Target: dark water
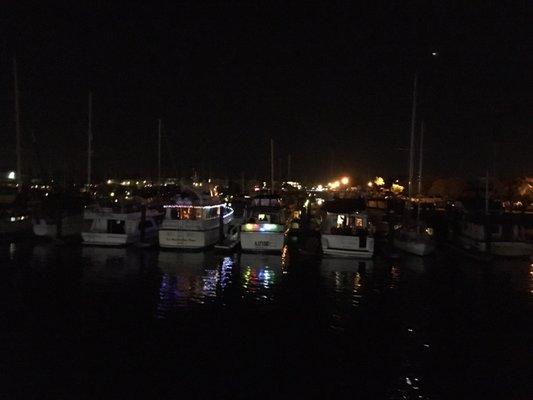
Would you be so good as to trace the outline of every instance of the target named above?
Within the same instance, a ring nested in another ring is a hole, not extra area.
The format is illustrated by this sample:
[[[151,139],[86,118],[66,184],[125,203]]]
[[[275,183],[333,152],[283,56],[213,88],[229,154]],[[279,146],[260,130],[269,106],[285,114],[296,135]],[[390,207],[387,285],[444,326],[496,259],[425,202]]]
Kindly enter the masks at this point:
[[[208,253],[181,253],[169,251],[68,246],[58,247],[48,244],[22,243],[0,246],[1,324],[1,398],[184,398],[321,398],[418,399],[479,398],[532,399],[532,356],[533,266],[531,261],[500,261],[488,266],[442,253],[427,259],[408,256],[393,260],[380,257],[367,261],[340,259],[298,259],[287,251],[282,256],[245,254],[229,257]]]

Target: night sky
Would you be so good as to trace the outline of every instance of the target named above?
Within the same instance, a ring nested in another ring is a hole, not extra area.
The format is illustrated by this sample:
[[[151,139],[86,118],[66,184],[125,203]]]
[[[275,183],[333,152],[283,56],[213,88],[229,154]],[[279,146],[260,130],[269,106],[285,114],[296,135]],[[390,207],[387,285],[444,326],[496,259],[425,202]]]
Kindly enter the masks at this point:
[[[465,2],[466,7],[451,6],[444,2],[389,1],[377,6],[289,6],[279,1],[262,8],[249,2],[196,6],[184,4],[167,7],[120,3],[96,8],[82,8],[74,2],[60,7],[20,7],[17,2],[4,2],[0,23],[0,171],[15,167],[12,56],[17,54],[26,168],[38,169],[39,159],[45,170],[83,180],[85,165],[88,90],[94,91],[94,160],[96,177],[155,175],[157,166],[157,118],[162,117],[165,130],[163,158],[164,174],[190,176],[193,167],[205,175],[261,177],[268,175],[269,137],[274,138],[285,175],[287,153],[292,153],[293,177],[315,181],[345,173],[355,176],[406,174],[414,70],[420,73],[420,118],[426,122],[425,174],[431,177],[483,175],[488,165],[499,177],[533,174],[532,97],[532,38],[525,1],[508,2],[513,6],[500,6],[498,2]],[[431,57],[431,51],[438,51],[439,57]]]

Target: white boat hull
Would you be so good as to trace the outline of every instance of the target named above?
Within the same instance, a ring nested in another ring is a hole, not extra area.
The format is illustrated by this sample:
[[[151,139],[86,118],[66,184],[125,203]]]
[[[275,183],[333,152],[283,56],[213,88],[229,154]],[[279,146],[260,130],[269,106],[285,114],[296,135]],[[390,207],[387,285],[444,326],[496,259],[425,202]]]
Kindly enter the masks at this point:
[[[163,248],[194,249],[202,249],[213,245],[219,240],[219,230],[218,227],[216,229],[206,230],[207,231],[161,229],[159,232],[159,246]]]
[[[62,237],[67,236],[72,236],[81,235],[83,228],[83,224],[84,220],[82,215],[74,215],[70,216],[62,217],[61,235]],[[33,221],[33,231],[36,236],[51,238],[57,238],[57,225],[48,223],[45,219],[39,219]]]
[[[360,238],[356,236],[322,234],[321,238],[322,252],[327,255],[337,256],[359,258],[372,258],[374,251],[374,239],[370,237],[366,237],[366,243],[361,247]]]
[[[240,236],[241,242],[241,247],[243,251],[264,252],[274,251],[277,252],[281,252],[285,244],[285,234],[282,232],[241,232]]]

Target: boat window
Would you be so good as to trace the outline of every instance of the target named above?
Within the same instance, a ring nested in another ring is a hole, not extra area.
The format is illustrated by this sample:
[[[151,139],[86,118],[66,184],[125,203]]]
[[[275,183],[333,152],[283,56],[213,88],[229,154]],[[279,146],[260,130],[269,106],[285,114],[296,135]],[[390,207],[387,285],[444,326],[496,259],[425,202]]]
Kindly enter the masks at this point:
[[[218,217],[219,213],[219,207],[215,207],[217,208],[212,208],[208,209],[207,214],[207,218],[214,218]]]
[[[202,219],[203,217],[203,209],[201,208],[194,208],[193,210],[195,214],[195,219]]]
[[[191,208],[172,208],[170,212],[170,218],[173,220],[191,220],[196,219],[197,214],[194,208],[190,207]],[[201,218],[201,209],[199,209],[200,213],[200,217],[198,218]]]
[[[171,208],[170,211],[170,217],[173,221],[174,220],[180,219],[180,209],[178,208]]]
[[[271,222],[271,220],[270,215],[264,214],[258,214],[258,221],[261,222]]]
[[[359,235],[364,229],[364,218],[359,216],[348,215],[344,215],[340,214],[342,215],[337,215],[335,220],[331,227],[331,233],[339,235]]]
[[[114,220],[112,219],[107,221],[107,232],[113,234],[125,234],[125,221],[123,220]]]

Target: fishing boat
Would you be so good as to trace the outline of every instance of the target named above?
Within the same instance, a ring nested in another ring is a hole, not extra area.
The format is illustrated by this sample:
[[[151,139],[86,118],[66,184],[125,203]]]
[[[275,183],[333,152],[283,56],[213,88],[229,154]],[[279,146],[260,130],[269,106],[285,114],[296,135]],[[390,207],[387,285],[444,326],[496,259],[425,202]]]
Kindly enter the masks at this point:
[[[186,194],[178,195],[173,203],[165,205],[165,216],[159,232],[159,246],[165,248],[194,249],[201,249],[211,246],[224,237],[228,230],[229,225],[233,218],[233,209],[221,203],[219,198],[196,192],[191,192]]]
[[[240,233],[241,247],[243,251],[262,252],[281,252],[285,243],[285,232],[287,219],[279,197],[275,195],[271,194],[269,195],[258,195],[253,199],[246,223],[242,224]]]
[[[465,213],[459,222],[455,224],[455,235],[456,241],[464,250],[480,253],[490,254],[495,256],[506,257],[520,257],[533,255],[533,243],[527,240],[526,233],[526,227],[529,221],[525,221],[526,215],[514,214],[510,213],[492,214],[488,216],[478,213],[471,214]]]
[[[148,209],[143,210],[143,205],[138,202],[116,199],[110,204],[99,204],[89,207],[84,210],[84,228],[82,232],[83,244],[90,245],[119,246],[127,245],[142,242],[153,242],[157,240],[158,226],[158,219],[162,215],[158,210]]]
[[[324,203],[323,208],[325,215],[322,225],[321,234],[321,243],[323,253],[327,255],[352,257],[361,258],[371,258],[374,253],[374,240],[372,232],[370,228],[368,215],[365,211],[364,199],[335,199]]]

